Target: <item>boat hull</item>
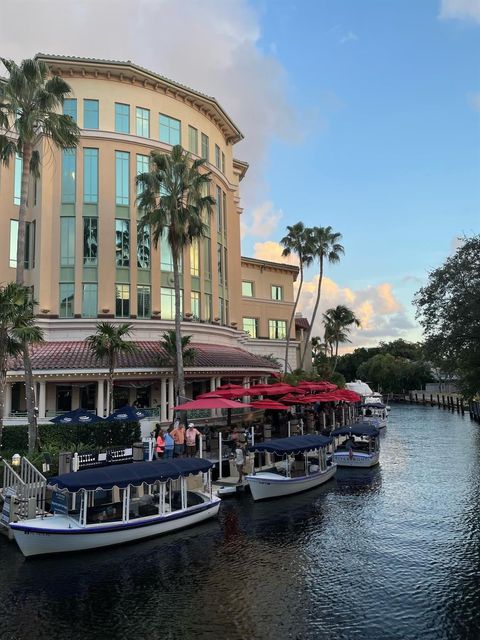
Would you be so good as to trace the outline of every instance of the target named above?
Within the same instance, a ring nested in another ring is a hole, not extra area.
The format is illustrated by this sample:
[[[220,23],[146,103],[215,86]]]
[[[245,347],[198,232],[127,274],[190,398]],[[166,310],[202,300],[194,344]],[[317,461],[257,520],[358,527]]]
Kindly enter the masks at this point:
[[[379,463],[379,450],[370,454],[366,453],[354,453],[350,456],[349,452],[335,452],[333,456],[333,461],[340,467],[362,467],[366,468],[374,466]]]
[[[287,496],[314,488],[326,482],[333,477],[336,471],[336,466],[334,463],[324,471],[309,475],[296,478],[287,478],[274,473],[266,472],[260,472],[254,475],[248,475],[246,479],[249,485],[253,499],[256,501]]]
[[[65,524],[67,518],[54,516],[47,519],[50,526],[42,528],[39,524],[39,519],[17,523],[10,525],[17,543],[24,556],[28,557],[40,555],[75,552],[123,544],[172,532],[184,528],[192,526],[217,515],[221,500],[213,497],[208,503],[155,518],[143,518],[125,523],[95,526],[63,528],[54,528],[56,517],[58,522]]]

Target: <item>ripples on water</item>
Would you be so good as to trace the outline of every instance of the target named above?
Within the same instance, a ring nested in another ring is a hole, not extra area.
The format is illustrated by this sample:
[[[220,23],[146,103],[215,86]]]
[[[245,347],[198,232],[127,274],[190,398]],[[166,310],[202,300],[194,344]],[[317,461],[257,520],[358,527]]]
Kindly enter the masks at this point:
[[[132,638],[180,640],[193,638],[331,640],[480,640],[480,521],[479,424],[435,408],[394,406],[386,433],[382,440],[381,465],[372,470],[339,470],[335,480],[318,489],[286,500],[255,504],[249,497],[224,501],[219,519],[171,536],[119,548],[71,556],[25,561],[15,546],[0,540],[0,639],[55,639]]]

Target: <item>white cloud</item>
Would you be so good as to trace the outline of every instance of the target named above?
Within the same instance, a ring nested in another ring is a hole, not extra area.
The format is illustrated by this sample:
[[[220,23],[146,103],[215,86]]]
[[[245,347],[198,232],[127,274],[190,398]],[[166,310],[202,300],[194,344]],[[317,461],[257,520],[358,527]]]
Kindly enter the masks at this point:
[[[353,32],[352,31],[348,31],[341,36],[339,40],[340,44],[345,44],[351,42],[357,41],[358,40],[358,36]]]
[[[245,139],[235,147],[235,156],[251,163],[251,168],[242,184],[243,205],[248,208],[258,201],[264,186],[265,157],[269,143],[273,137],[295,140],[301,139],[300,120],[286,96],[287,74],[274,54],[274,46],[268,54],[259,46],[260,32],[259,16],[246,0],[226,1],[207,0],[99,0],[2,0],[0,27],[1,55],[19,60],[39,52],[123,60],[129,60],[200,91],[216,97],[245,135]]]
[[[445,19],[474,20],[472,21],[480,22],[480,0],[441,0],[440,11],[440,18]]]
[[[299,262],[294,253],[287,257],[282,256],[283,247],[278,242],[272,241],[266,241],[264,242],[258,242],[254,244],[254,253],[253,257],[261,260],[265,260],[280,263],[284,263],[298,266]]]
[[[475,111],[479,111],[480,113],[480,92],[476,92],[478,93],[473,93],[468,96],[468,100],[470,105]]]
[[[284,213],[279,209],[275,209],[272,201],[265,201],[242,216],[241,227],[242,237],[252,236],[260,238],[266,238],[271,237]]]

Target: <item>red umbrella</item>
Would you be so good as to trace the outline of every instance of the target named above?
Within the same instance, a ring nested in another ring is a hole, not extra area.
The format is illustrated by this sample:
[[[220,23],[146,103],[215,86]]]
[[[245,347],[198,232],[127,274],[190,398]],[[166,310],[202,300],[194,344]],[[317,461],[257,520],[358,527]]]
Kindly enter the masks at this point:
[[[295,391],[296,388],[284,383],[276,383],[269,385],[256,385],[252,387],[248,390],[250,395],[267,395],[265,396],[274,395],[282,395],[291,392]]]
[[[337,397],[336,392],[332,392],[330,393],[324,392],[326,393],[315,394],[310,396],[310,402],[338,402],[341,398]]]
[[[290,404],[307,404],[313,401],[311,399],[309,396],[298,395],[291,393],[280,398],[280,402]]]
[[[221,397],[230,399],[250,395],[249,390],[242,387],[237,390],[224,390],[220,389],[204,393],[197,396],[197,399],[201,399],[213,397]]]
[[[297,389],[304,391],[308,391],[312,392],[317,391],[332,391],[337,389],[337,385],[326,381],[312,382],[304,381],[297,384]]]
[[[360,402],[361,401],[361,397],[356,393],[350,390],[346,389],[338,389],[338,390],[334,392],[340,400],[343,400],[352,403]]]
[[[276,401],[267,399],[268,400],[260,400],[251,402],[250,405],[255,408],[260,409],[266,410],[270,409],[275,410],[286,410],[288,407],[281,403]]]
[[[216,396],[212,394],[211,397],[199,399],[176,406],[173,410],[180,410],[187,411],[201,409],[207,409],[224,408],[229,409],[249,407],[251,405],[244,403],[236,402],[218,395]]]
[[[243,385],[237,384],[227,383],[218,387],[217,387],[216,391],[235,391],[242,390],[244,389]]]

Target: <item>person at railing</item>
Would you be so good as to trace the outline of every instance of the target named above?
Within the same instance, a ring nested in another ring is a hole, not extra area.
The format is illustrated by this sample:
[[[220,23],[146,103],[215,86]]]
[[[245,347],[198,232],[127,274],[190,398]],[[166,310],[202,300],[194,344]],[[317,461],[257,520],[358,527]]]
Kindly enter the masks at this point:
[[[174,427],[171,433],[175,443],[174,448],[174,457],[183,457],[185,449],[185,427],[181,422],[177,422]]]
[[[156,459],[160,459],[163,458],[165,447],[165,442],[162,428],[157,422],[155,431],[156,447],[155,446]]]
[[[190,423],[187,430],[185,434],[187,451],[187,457],[195,457],[196,453],[196,440],[197,436],[200,436],[200,432],[196,429],[194,423]]]
[[[175,442],[171,434],[174,425],[170,425],[167,430],[164,434],[165,449],[164,454],[164,459],[168,459],[173,458],[174,454],[174,448]]]

